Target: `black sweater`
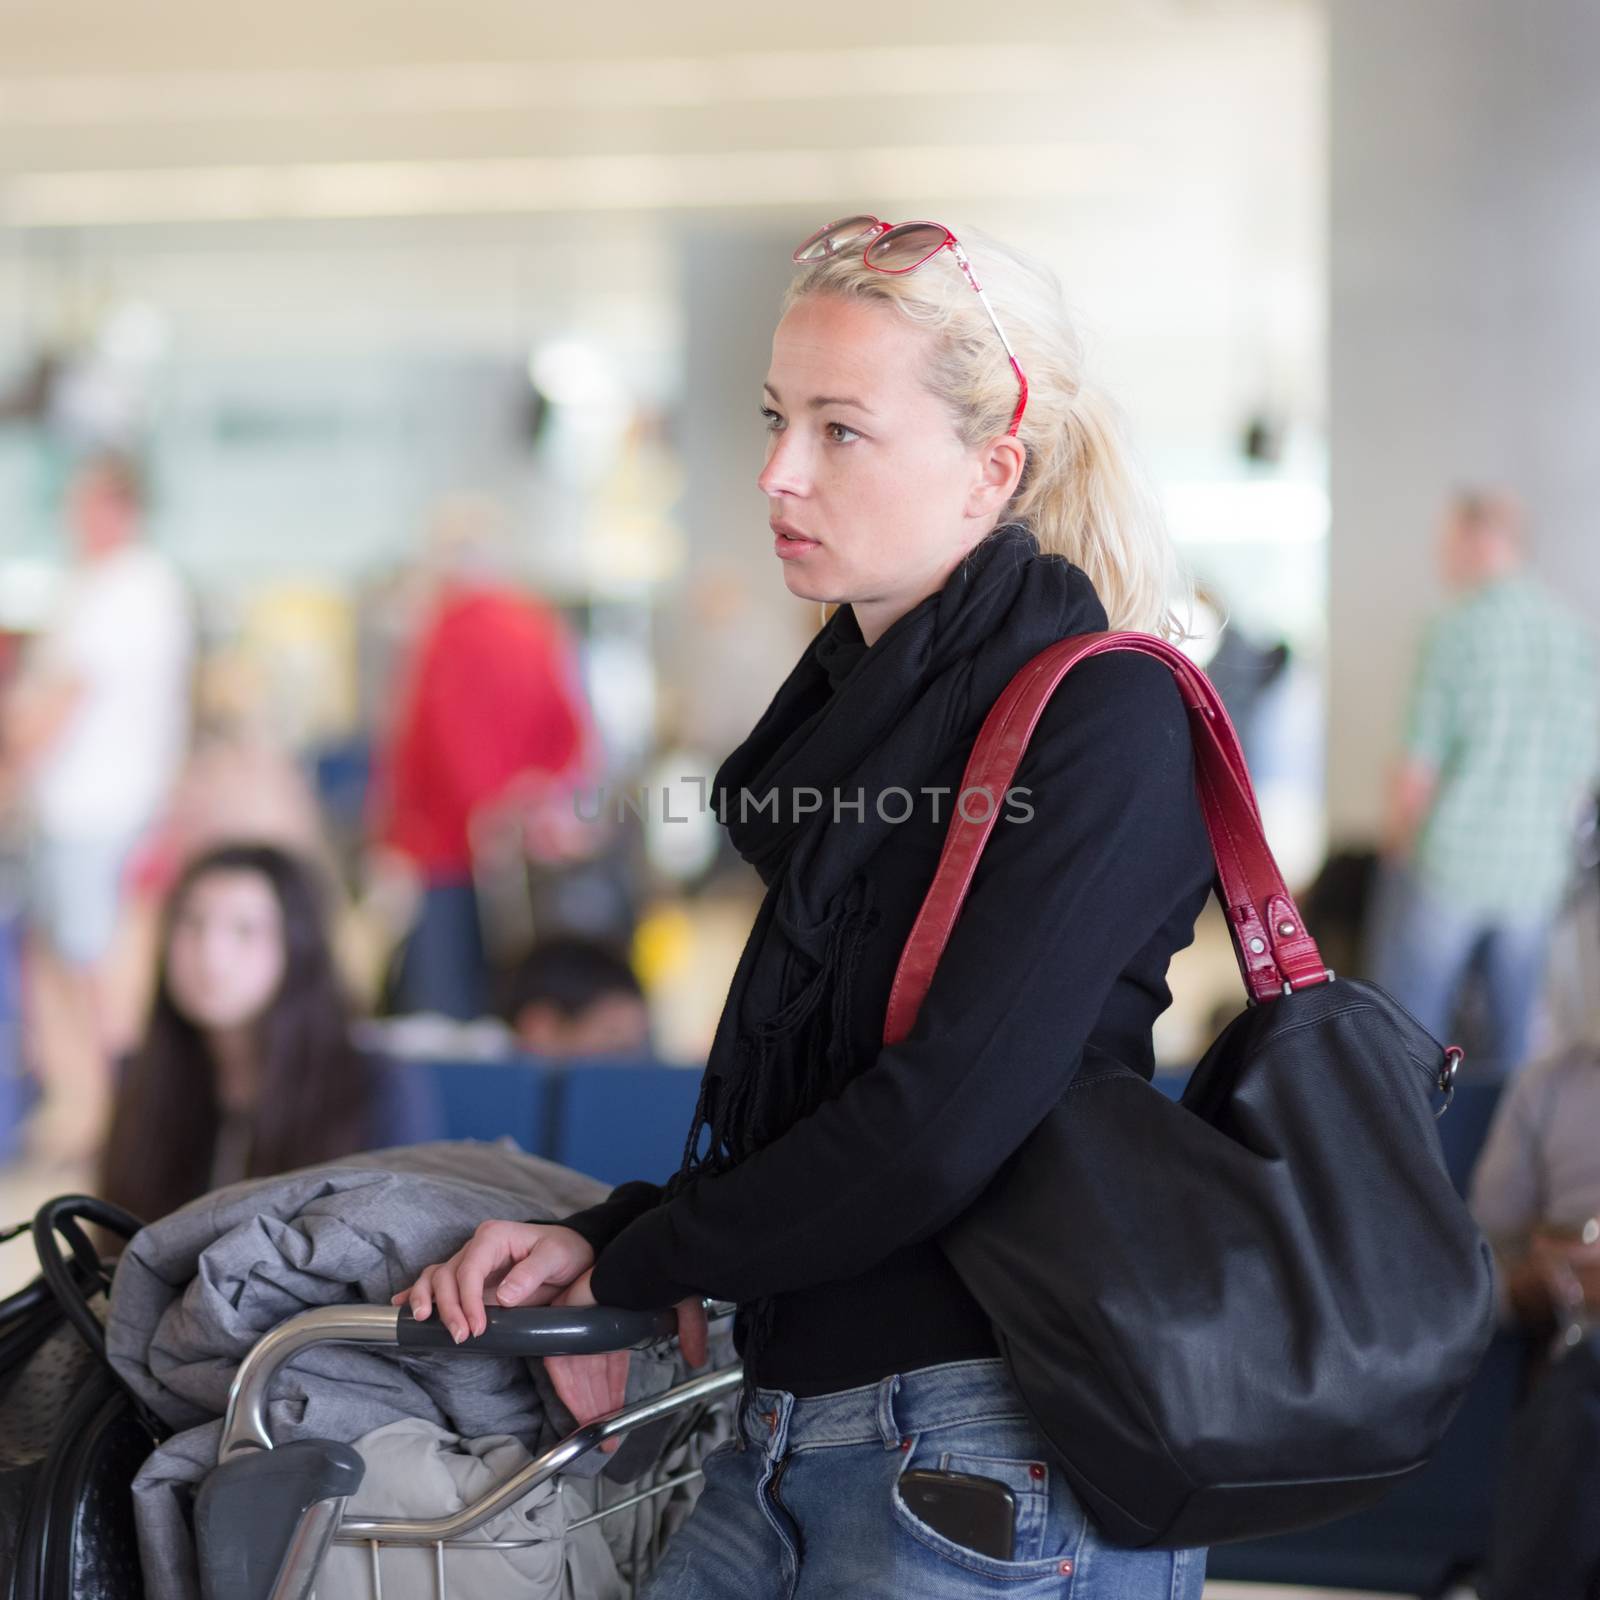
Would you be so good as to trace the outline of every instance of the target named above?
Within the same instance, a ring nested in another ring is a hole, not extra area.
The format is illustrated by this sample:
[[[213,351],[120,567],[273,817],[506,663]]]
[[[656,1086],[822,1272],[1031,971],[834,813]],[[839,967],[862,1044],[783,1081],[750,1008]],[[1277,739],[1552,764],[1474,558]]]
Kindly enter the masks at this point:
[[[1171,1001],[1165,978],[1171,956],[1190,942],[1215,871],[1196,794],[1188,718],[1168,669],[1151,659],[1119,654],[1075,667],[1043,713],[1014,781],[1030,791],[1031,820],[1008,820],[1019,808],[1001,810],[913,1032],[892,1049],[881,1045],[886,1005],[900,953],[933,875],[970,748],[952,748],[938,780],[950,793],[926,796],[869,864],[883,921],[865,947],[856,980],[850,1044],[861,1069],[840,1094],[724,1175],[703,1178],[670,1204],[652,1183],[624,1184],[603,1204],[568,1220],[598,1251],[592,1289],[601,1304],[654,1309],[695,1293],[733,1301],[775,1296],[774,1331],[761,1352],[757,1382],[808,1396],[858,1386],[920,1366],[995,1355],[989,1324],[940,1251],[935,1236],[973,1201],[1066,1089],[1087,1050],[1106,1052],[1148,1077],[1153,1072],[1152,1023]],[[861,656],[829,663],[834,689]],[[1129,1182],[1159,1182],[1159,1173],[1129,1173]]]

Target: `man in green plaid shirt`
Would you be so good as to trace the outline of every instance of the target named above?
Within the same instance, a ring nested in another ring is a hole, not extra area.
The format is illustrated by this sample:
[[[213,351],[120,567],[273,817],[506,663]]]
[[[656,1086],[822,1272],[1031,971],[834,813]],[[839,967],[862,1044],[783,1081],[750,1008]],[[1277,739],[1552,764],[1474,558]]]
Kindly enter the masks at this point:
[[[1495,1062],[1508,1072],[1523,1062],[1554,916],[1569,881],[1576,822],[1600,775],[1600,675],[1590,632],[1527,572],[1523,519],[1509,495],[1461,495],[1447,514],[1442,552],[1445,578],[1458,595],[1428,630],[1411,704],[1404,751],[1391,798],[1370,955],[1374,978],[1439,1038],[1446,1039],[1469,963],[1481,955]]]

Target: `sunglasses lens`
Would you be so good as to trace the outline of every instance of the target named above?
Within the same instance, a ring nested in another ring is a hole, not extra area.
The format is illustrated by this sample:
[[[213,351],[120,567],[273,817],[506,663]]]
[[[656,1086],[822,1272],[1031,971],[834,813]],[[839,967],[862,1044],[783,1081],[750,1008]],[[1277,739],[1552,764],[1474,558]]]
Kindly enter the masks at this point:
[[[944,245],[950,234],[943,226],[927,223],[911,223],[890,229],[874,240],[864,254],[869,266],[885,272],[901,272],[910,270],[928,259]]]
[[[858,215],[833,222],[808,237],[794,252],[795,262],[806,262],[822,260],[837,254],[868,237],[879,224],[875,217],[864,215]]]

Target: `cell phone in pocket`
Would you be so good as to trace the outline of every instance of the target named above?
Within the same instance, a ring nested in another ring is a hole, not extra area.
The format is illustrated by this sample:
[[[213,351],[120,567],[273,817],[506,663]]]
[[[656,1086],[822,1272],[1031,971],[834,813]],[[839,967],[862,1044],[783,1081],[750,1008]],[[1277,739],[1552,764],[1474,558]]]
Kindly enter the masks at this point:
[[[912,1469],[902,1473],[898,1484],[900,1496],[913,1515],[942,1536],[978,1554],[1004,1561],[1013,1559],[1016,1505],[1012,1489],[996,1479],[946,1471]]]

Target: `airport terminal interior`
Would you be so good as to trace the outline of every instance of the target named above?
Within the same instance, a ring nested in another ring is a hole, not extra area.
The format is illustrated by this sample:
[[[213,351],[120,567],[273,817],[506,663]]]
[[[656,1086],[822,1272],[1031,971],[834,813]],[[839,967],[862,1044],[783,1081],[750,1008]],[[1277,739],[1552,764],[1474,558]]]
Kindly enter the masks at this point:
[[[899,608],[808,579],[828,473],[861,472],[875,419],[858,408],[809,457],[777,391],[806,365],[778,331],[808,237],[846,218],[824,249],[902,271],[894,295],[941,272],[1001,385],[1037,360],[1029,407],[1069,414],[1002,251],[1041,266],[1081,347],[1082,387],[1116,404],[1148,536],[1176,555],[1155,610],[1107,608],[1108,627],[1147,631],[1166,605],[1235,729],[1286,901],[1316,945],[1316,982],[1376,984],[1448,1058],[1424,1136],[1448,1206],[1483,1245],[1484,1346],[1424,1469],[1350,1516],[1211,1548],[1207,1600],[1413,1595],[1432,1600],[1593,1600],[1600,1592],[1600,597],[1600,334],[1591,303],[1600,248],[1600,12],[1579,0],[1021,0],[994,11],[946,0],[586,6],[285,1],[249,15],[192,1],[9,0],[0,16],[0,1228],[78,1193],[152,1223],[117,1274],[222,1284],[181,1219],[233,1218],[209,1250],[270,1234],[274,1252],[217,1291],[241,1317],[262,1283],[332,1276],[359,1302],[369,1266],[316,1266],[291,1174],[439,1141],[477,1140],[461,1193],[532,1156],[558,1219],[630,1180],[688,1182],[740,1148],[716,1075],[771,912],[804,951],[772,872],[714,802],[791,695],[861,694],[882,632],[946,582],[898,588]],[[1179,1105],[1191,1072],[1276,1000],[1240,983],[1254,948],[1222,896],[1119,990],[1154,1015],[1139,1073]],[[662,1585],[691,1489],[677,1484],[617,1535],[576,1528],[562,1574],[509,1561],[494,1593],[619,1598],[665,1550],[649,1597],[714,1593]],[[119,1282],[109,1320],[118,1381],[160,1417],[150,1441],[221,1417],[227,1382],[185,1377]],[[1067,896],[1030,884],[1006,914],[981,909],[995,967],[1034,975],[1023,1006],[1090,987],[1092,934],[1038,926]],[[208,1512],[158,1512],[148,1463],[134,1496],[143,1588],[17,1590],[69,1600],[195,1600],[193,1539],[205,1569]],[[430,1401],[407,1425],[506,1439],[438,1473],[461,1493],[542,1447]],[[365,1595],[381,1540],[338,1534],[317,1595]],[[32,1354],[0,1300],[0,1457]],[[1096,443],[1045,458],[1024,419],[1018,497],[1049,471],[1093,473]],[[42,1267],[25,1229],[0,1246],[0,1297],[23,1293]],[[1086,566],[1112,490],[1089,487],[1064,552]],[[382,1593],[447,1595],[442,1535],[434,1590],[389,1552]],[[916,257],[871,242],[904,219],[937,219]],[[820,864],[853,827],[837,813],[795,856]],[[1128,768],[1114,750],[1070,782],[1075,795]],[[166,1442],[162,1506],[194,1495]],[[210,1576],[204,1595],[302,1594]],[[856,925],[828,909],[827,961]],[[858,983],[876,995],[869,917]],[[99,1248],[72,1239],[79,1289]],[[1083,1071],[1080,1035],[1048,1070]],[[909,710],[876,742],[908,746]]]

